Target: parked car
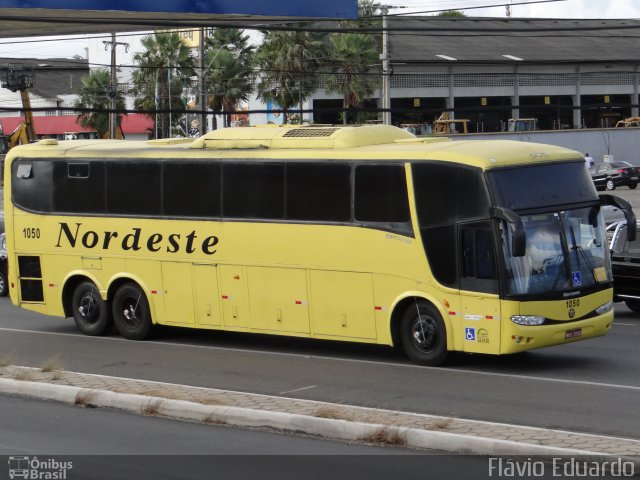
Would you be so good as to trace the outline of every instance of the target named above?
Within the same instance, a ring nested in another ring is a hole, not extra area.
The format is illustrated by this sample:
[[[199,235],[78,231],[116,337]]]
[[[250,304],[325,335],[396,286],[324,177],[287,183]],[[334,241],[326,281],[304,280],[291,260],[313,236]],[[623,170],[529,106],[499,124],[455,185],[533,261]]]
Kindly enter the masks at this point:
[[[6,247],[6,234],[1,232],[0,237],[0,297],[7,296],[9,290],[8,285],[8,267]]]
[[[640,177],[640,167],[636,167],[627,162],[620,161],[609,162],[598,164],[590,168],[589,172],[597,190],[613,190],[617,187],[622,186],[627,186],[631,189],[635,189],[638,184]]]
[[[622,221],[611,224],[607,229],[611,239],[610,244],[614,285],[614,301],[624,301],[628,308],[635,312],[640,312],[640,224],[637,228],[638,233],[635,240],[629,241],[626,234],[626,221]]]

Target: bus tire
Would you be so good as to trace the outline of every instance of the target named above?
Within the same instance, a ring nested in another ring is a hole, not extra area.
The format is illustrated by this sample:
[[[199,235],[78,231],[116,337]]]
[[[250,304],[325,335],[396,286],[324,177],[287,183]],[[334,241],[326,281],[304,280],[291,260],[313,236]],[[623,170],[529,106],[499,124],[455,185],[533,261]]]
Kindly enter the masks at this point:
[[[152,323],[149,305],[144,291],[135,283],[126,283],[119,287],[115,294],[113,301],[113,316],[116,328],[121,335],[126,338],[132,340],[142,340],[146,338],[151,334],[152,328]]]
[[[8,295],[9,290],[8,287],[8,280],[6,274],[2,271],[0,269],[0,297],[4,297]]]
[[[625,305],[631,310],[636,313],[640,313],[640,300],[631,300],[629,299],[624,301]]]
[[[444,362],[448,354],[446,336],[446,329],[442,317],[434,306],[423,301],[419,301],[408,307],[401,321],[401,340],[403,349],[409,358],[416,363],[425,366],[438,366]]]
[[[107,303],[102,298],[95,284],[90,281],[84,281],[77,286],[74,290],[71,304],[73,317],[76,325],[83,334],[93,336],[101,336],[106,334],[111,330],[113,323]]]

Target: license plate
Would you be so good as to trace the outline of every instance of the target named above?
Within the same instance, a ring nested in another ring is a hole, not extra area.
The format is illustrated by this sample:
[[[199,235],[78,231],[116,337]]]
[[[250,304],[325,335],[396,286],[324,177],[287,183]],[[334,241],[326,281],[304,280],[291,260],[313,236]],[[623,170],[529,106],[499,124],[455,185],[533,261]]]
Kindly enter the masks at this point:
[[[565,339],[569,339],[576,338],[582,336],[582,328],[576,328],[578,329],[567,330],[565,333]]]
[[[630,180],[638,180],[638,177],[637,176],[634,176],[630,177]]]

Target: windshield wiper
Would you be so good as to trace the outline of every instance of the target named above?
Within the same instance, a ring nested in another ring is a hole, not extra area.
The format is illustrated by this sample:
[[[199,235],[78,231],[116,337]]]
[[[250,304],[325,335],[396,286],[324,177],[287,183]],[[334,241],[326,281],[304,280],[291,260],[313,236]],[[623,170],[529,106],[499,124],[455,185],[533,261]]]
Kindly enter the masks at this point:
[[[581,255],[585,262],[593,278],[595,284],[599,283],[594,272],[593,265],[584,251],[583,247],[577,243],[573,226],[569,226],[573,246],[572,244],[571,250],[578,252]],[[578,270],[580,271],[580,265],[579,256],[580,255],[576,254],[576,258]]]

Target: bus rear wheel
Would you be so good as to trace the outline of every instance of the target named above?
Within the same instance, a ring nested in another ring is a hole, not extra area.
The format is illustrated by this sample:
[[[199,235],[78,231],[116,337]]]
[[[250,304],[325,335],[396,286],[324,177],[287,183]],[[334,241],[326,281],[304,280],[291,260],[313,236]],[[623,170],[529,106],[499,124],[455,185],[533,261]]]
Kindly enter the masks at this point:
[[[420,300],[406,310],[401,322],[401,338],[403,349],[409,358],[418,364],[426,366],[438,366],[444,362],[448,354],[446,338],[446,331],[443,319],[435,307]]]
[[[7,277],[4,272],[0,270],[0,297],[2,297],[7,296],[9,291],[8,286],[8,282]]]
[[[72,311],[75,323],[79,330],[86,335],[95,336],[105,335],[111,330],[113,323],[107,303],[103,300],[95,284],[90,281],[84,281],[77,286],[74,291],[72,297]]]
[[[119,287],[113,299],[113,316],[116,328],[121,335],[126,338],[132,340],[142,340],[146,338],[151,334],[152,328],[152,323],[149,305],[144,291],[135,283],[126,283]]]

